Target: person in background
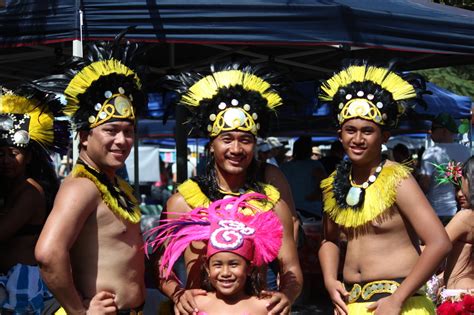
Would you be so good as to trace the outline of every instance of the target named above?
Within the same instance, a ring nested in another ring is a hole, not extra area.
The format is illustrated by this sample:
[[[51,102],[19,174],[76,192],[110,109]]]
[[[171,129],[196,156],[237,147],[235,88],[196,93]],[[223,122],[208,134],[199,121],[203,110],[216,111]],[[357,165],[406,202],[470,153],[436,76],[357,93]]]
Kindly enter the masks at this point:
[[[332,142],[328,155],[327,155],[323,157],[319,160],[321,162],[325,169],[327,174],[329,175],[330,174],[335,170],[337,165],[342,161],[345,153],[342,144],[339,140]]]
[[[391,70],[363,62],[354,62],[323,83],[321,99],[330,102],[339,127],[338,133],[349,160],[341,163],[333,174],[322,182],[324,209],[324,234],[319,254],[325,285],[334,305],[335,314],[368,314],[383,315],[416,314],[434,315],[434,305],[421,289],[450,250],[451,245],[442,225],[407,167],[382,158],[382,144],[388,140],[391,128],[395,127],[406,101],[416,99],[417,93],[413,84]],[[339,244],[341,232],[347,236],[347,249],[343,267],[343,283],[338,277],[340,251]],[[424,251],[420,249],[419,237],[425,244]]]
[[[289,183],[295,204],[296,210],[304,217],[314,217],[321,220],[322,214],[322,195],[320,187],[321,182],[327,175],[322,164],[318,161],[311,159],[312,149],[312,142],[310,136],[302,136],[293,144],[293,159],[289,162],[283,163],[280,168]]]
[[[434,173],[435,169],[434,164],[446,164],[450,161],[462,162],[467,160],[470,156],[470,149],[454,141],[458,130],[455,120],[448,113],[441,113],[432,120],[431,137],[435,144],[425,150],[422,156],[420,173],[419,178],[419,183],[443,224],[446,225],[457,211],[454,186],[450,184],[438,184]]]
[[[296,250],[294,228],[297,222],[290,190],[284,176],[277,167],[255,160],[256,138],[267,130],[269,117],[277,106],[281,105],[283,100],[275,89],[277,77],[263,68],[233,63],[221,66],[211,66],[211,74],[185,73],[170,77],[170,81],[176,85],[175,89],[180,92],[180,106],[187,106],[191,111],[190,122],[210,138],[210,153],[206,172],[204,176],[185,181],[178,188],[178,192],[169,199],[166,211],[175,213],[169,215],[169,220],[198,207],[208,207],[210,203],[228,196],[240,196],[246,193],[255,192],[264,194],[269,199],[255,202],[254,211],[274,211],[281,220],[283,227],[283,242],[276,261],[279,268],[279,286],[274,290],[266,292],[271,296],[267,307],[268,311],[277,314],[289,314],[291,306],[300,293],[302,286],[302,275]],[[182,287],[178,279],[158,277],[161,289],[174,303],[174,314],[192,314],[199,311],[194,296],[205,294],[204,290],[198,290],[202,281],[200,271],[206,251],[205,243],[194,242],[183,252],[188,276],[186,286]],[[157,271],[161,261],[157,261]],[[245,214],[254,214],[246,210]]]
[[[59,186],[59,182],[49,155],[55,151],[62,154],[67,150],[69,139],[67,122],[55,120],[55,116],[60,116],[59,101],[36,89],[34,85],[26,85],[14,91],[7,91],[0,87],[0,257],[0,314],[40,314],[44,306],[44,299],[51,296],[40,276],[39,270],[34,254],[34,249],[40,233],[53,204],[54,199]]]
[[[103,43],[91,44],[88,48],[89,54],[84,62],[73,64],[78,66],[67,70],[61,81],[55,80],[55,89],[61,88],[67,99],[65,111],[71,118],[79,137],[79,157],[71,173],[63,182],[55,200],[54,206],[37,243],[35,252],[44,280],[59,304],[53,314],[142,314],[146,295],[144,272],[145,268],[142,236],[140,228],[141,212],[132,188],[115,173],[123,167],[133,145],[137,109],[146,106],[146,95],[142,89],[142,83],[137,74],[120,60],[124,60],[131,64],[139,46],[129,43],[121,44],[122,32],[113,43]]]
[[[313,160],[317,160],[321,159],[321,149],[317,146],[313,146],[312,148],[311,159]]]
[[[461,192],[464,196],[464,208],[457,212],[450,222],[446,225],[446,231],[453,245],[453,249],[447,258],[445,270],[443,274],[443,278],[444,286],[441,290],[439,300],[441,304],[438,308],[437,312],[441,315],[450,314],[469,314],[474,312],[474,260],[473,255],[474,233],[474,214],[473,210],[474,198],[473,182],[474,178],[474,157],[470,157],[464,164],[452,162],[445,165],[435,165],[438,170],[437,178],[438,182],[444,182],[448,184],[454,184]]]

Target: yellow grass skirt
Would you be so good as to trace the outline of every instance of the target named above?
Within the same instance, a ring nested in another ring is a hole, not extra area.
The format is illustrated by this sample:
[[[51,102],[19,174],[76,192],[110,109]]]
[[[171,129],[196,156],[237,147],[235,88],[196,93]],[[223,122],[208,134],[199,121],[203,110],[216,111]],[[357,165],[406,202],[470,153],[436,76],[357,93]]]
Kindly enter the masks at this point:
[[[416,296],[408,298],[404,305],[402,311],[400,315],[435,315],[435,306],[429,298],[425,296]],[[349,315],[362,315],[366,314],[369,315],[373,315],[373,312],[366,311],[368,306],[375,302],[361,302],[359,303],[354,303],[348,304]]]

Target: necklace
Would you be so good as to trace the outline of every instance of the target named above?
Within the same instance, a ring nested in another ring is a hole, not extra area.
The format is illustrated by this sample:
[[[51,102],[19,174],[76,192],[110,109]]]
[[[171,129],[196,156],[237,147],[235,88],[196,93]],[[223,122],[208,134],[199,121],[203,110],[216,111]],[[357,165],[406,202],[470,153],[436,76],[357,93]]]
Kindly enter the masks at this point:
[[[371,184],[375,182],[378,176],[382,170],[385,160],[382,160],[378,167],[376,168],[375,173],[369,176],[368,180],[360,185],[355,184],[352,179],[352,168],[349,174],[349,181],[351,186],[348,191],[345,200],[348,206],[354,207],[362,204],[364,200],[365,191]]]

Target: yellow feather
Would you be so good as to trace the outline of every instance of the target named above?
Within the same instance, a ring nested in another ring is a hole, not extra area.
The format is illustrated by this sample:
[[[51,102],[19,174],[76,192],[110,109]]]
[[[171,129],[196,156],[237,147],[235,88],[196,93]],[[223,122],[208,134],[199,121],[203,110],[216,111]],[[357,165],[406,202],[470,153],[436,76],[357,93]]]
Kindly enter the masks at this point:
[[[321,187],[323,194],[324,212],[337,224],[347,228],[354,228],[361,227],[385,213],[396,201],[396,197],[397,187],[402,180],[408,178],[410,174],[410,168],[399,164],[392,164],[384,167],[374,183],[367,188],[365,192],[365,199],[362,209],[354,209],[350,207],[346,208],[340,208],[337,203],[334,195],[333,188],[334,180],[336,172],[321,182]]]
[[[324,94],[321,95],[321,99],[327,101],[332,101],[334,96],[340,88],[347,86],[352,83],[355,82],[371,81],[379,85],[384,89],[391,93],[395,101],[411,98],[416,96],[415,90],[411,84],[400,77],[400,76],[393,72],[389,73],[389,69],[372,66],[351,66],[336,74],[325,82],[321,87]]]
[[[267,100],[267,105],[270,109],[283,104],[282,103],[282,99],[277,93],[270,90],[271,85],[256,75],[238,70],[228,70],[216,72],[203,78],[190,87],[181,100],[185,104],[191,106],[199,106],[202,100],[212,98],[218,93],[221,88],[241,85],[245,90],[258,92],[261,96]]]
[[[133,212],[129,212],[125,209],[120,206],[118,200],[112,196],[108,189],[106,185],[99,181],[96,176],[88,171],[84,166],[80,164],[76,164],[71,173],[74,178],[81,177],[86,178],[90,180],[95,184],[101,195],[102,199],[106,205],[110,208],[110,210],[120,217],[132,223],[139,223],[141,218],[141,213],[138,204],[137,200],[133,194],[133,190],[127,182],[120,178],[116,177],[118,184],[120,188],[127,196],[130,200],[135,206]]]
[[[98,61],[90,64],[77,73],[70,82],[64,93],[65,93],[67,101],[67,105],[64,110],[64,113],[69,116],[73,116],[79,107],[79,101],[78,96],[84,94],[91,85],[102,76],[113,74],[118,74],[126,76],[133,76],[135,82],[138,88],[141,88],[141,83],[137,74],[119,61],[115,59],[108,59],[110,60]]]
[[[191,208],[202,207],[206,207],[210,205],[210,200],[202,191],[199,186],[194,180],[188,180],[178,186],[178,191],[184,198],[186,202]],[[280,194],[278,190],[273,186],[269,184],[262,184],[264,193],[268,198],[269,202],[262,201],[256,200],[251,200],[249,203],[258,208],[262,211],[268,211],[273,209],[274,205],[278,202],[280,198]],[[250,215],[254,214],[254,210],[245,208],[240,211],[246,215]]]
[[[24,114],[28,114],[30,117],[29,127],[28,131],[30,138],[45,147],[52,145],[54,138],[54,117],[52,113],[44,110],[46,109],[35,101],[24,97],[9,93],[10,94],[5,94],[0,97],[0,113]]]

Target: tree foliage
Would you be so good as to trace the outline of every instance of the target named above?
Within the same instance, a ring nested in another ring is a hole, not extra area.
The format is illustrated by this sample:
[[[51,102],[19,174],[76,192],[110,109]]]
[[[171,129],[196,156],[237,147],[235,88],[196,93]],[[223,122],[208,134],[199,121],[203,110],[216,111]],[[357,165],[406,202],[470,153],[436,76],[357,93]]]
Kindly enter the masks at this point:
[[[430,69],[416,71],[423,75],[427,80],[455,93],[460,95],[469,96],[474,102],[474,65],[465,65],[461,66],[455,66],[451,67]]]

